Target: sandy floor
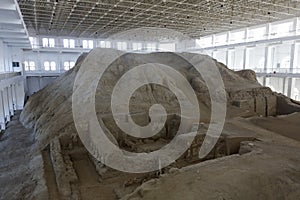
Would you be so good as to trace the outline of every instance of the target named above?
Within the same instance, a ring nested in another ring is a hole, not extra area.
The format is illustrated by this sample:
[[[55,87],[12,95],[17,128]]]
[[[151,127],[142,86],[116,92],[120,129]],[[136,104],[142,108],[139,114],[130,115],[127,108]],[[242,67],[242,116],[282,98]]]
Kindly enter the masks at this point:
[[[296,140],[300,141],[300,113],[295,113],[290,115],[284,116],[265,118],[255,118],[251,119],[251,122],[265,129],[279,134]]]
[[[144,184],[132,194],[123,199],[135,200],[140,199],[146,200],[161,199],[170,199],[174,200],[183,199],[187,200],[202,199],[240,199],[251,200],[256,199],[261,200],[265,199],[290,200],[298,199],[300,195],[300,154],[295,155],[295,152],[299,152],[300,148],[293,148],[285,146],[276,146],[269,144],[259,142],[255,142],[251,147],[253,152],[243,155],[236,155],[202,163],[180,170],[176,173],[163,176],[159,179],[150,181]]]
[[[32,154],[31,150],[33,147],[34,140],[33,135],[33,130],[25,129],[18,119],[20,112],[17,112],[9,124],[7,129],[0,139],[0,194],[0,199],[6,200],[7,199],[30,199],[33,192],[37,184],[37,183],[33,181],[34,173],[40,174],[31,166],[32,160]],[[38,165],[35,167],[39,167]]]

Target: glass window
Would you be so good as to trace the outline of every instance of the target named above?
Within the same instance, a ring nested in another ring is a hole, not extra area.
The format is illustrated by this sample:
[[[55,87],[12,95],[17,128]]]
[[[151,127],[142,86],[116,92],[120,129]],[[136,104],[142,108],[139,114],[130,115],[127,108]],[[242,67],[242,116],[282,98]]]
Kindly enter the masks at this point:
[[[160,51],[175,52],[176,48],[176,47],[175,43],[160,43],[159,45],[159,49]]]
[[[71,39],[64,39],[63,42],[64,48],[75,48],[75,40]]]
[[[44,38],[42,39],[43,47],[48,47],[49,46],[48,39],[49,38]]]
[[[156,49],[156,44],[154,43],[147,43],[146,47],[147,45],[147,51],[155,51]]]
[[[245,49],[243,48],[236,48],[234,52],[235,53],[234,64],[234,69],[238,70],[242,70],[244,66],[244,53]]]
[[[55,47],[55,40],[53,38],[49,38],[49,47]]]
[[[117,42],[117,48],[118,50],[122,50],[122,43],[121,42]]]
[[[48,62],[50,61],[45,61],[44,64],[44,69],[47,71],[51,71],[49,70],[54,71],[56,70],[56,63],[54,61]]]
[[[91,49],[93,49],[93,42],[94,41],[90,40],[88,42],[88,47]]]
[[[37,48],[38,46],[38,41],[36,37],[29,37],[29,38],[32,48]]]
[[[54,38],[44,38],[42,39],[43,47],[55,47],[55,42]]]
[[[300,18],[298,18],[297,21],[296,32],[298,36],[300,33]]]
[[[249,62],[247,68],[251,69],[257,72],[264,72],[265,60],[265,47],[263,46],[259,46],[255,47],[249,48]]]
[[[106,48],[111,48],[111,42],[110,41],[106,41]]]
[[[111,42],[110,41],[106,41],[105,44],[106,44],[106,48],[111,48]]]
[[[24,63],[24,70],[27,71],[29,70],[29,64],[26,60]]]
[[[69,70],[70,68],[69,62],[64,62],[64,70]]]
[[[283,89],[284,91],[283,85],[284,87],[284,78],[280,77],[266,77],[266,86],[272,89],[272,91],[279,92],[277,93],[282,93],[282,94],[284,93]]]
[[[100,41],[99,44],[100,47],[103,48],[111,48],[111,42],[109,41]]]
[[[296,44],[296,58],[297,58],[294,64],[293,74],[294,73],[300,73],[300,44]]]
[[[105,48],[105,41],[99,41],[98,43],[98,47],[103,48]]]
[[[147,43],[147,50],[150,51],[155,51],[156,49],[156,44],[154,43]]]
[[[70,64],[70,68],[73,68],[75,66],[75,62],[71,61]]]
[[[291,49],[291,44],[283,44],[271,48],[270,51],[271,51],[270,56],[271,56],[270,60],[271,60],[270,66],[268,66],[269,72],[273,72],[275,71],[281,73],[288,73],[290,70]]]
[[[241,70],[243,69],[244,61],[244,49],[242,48],[238,48],[230,50],[227,52],[229,53],[228,60],[228,64],[227,64],[230,69],[237,70]]]
[[[56,63],[53,61],[52,60],[50,64],[51,70],[51,71],[55,71],[56,69]]]
[[[88,49],[86,48],[92,49],[93,47],[93,40],[83,40],[83,48],[85,48]]]
[[[64,39],[63,42],[64,49],[65,48],[69,48],[69,40],[68,39]]]
[[[30,61],[29,64],[29,68],[31,71],[35,70],[35,62],[34,61]]]
[[[82,45],[83,43],[83,48],[88,48],[88,41],[87,40],[83,40]]]
[[[75,62],[71,61],[65,61],[64,64],[64,70],[68,70],[74,67],[75,66]]]
[[[47,61],[45,61],[44,64],[44,69],[47,71],[51,70],[50,69],[50,63]]]
[[[227,57],[226,59],[227,55],[227,51],[225,50],[219,50],[214,52],[212,53],[214,53],[214,57],[217,61],[222,63],[226,65],[227,65]]]
[[[32,47],[36,46],[35,45],[34,42],[34,38],[33,37],[29,37],[30,42]]]
[[[74,39],[70,39],[69,42],[69,47],[71,48],[75,48],[75,40]]]
[[[117,49],[119,50],[123,50],[123,51],[127,50],[127,43],[125,42],[117,42]]]
[[[132,49],[135,50],[142,50],[142,43],[132,43]]]

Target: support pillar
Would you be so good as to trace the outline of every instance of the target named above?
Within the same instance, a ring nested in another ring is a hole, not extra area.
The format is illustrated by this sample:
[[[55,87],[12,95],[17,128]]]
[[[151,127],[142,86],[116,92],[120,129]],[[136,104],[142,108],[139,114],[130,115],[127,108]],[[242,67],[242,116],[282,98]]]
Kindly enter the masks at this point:
[[[287,96],[291,98],[292,98],[292,96],[295,86],[295,78],[288,78],[288,87]]]
[[[292,43],[291,50],[290,64],[290,68],[289,73],[293,73],[293,69],[296,68],[298,59],[298,55],[299,45],[298,46],[295,42],[293,45]]]
[[[270,36],[271,32],[271,23],[268,23],[266,26],[266,35],[267,35],[266,39],[269,40],[271,35]]]
[[[264,71],[262,72],[267,73],[268,71],[269,68],[270,70],[271,62],[271,47],[267,46],[265,49],[265,56]]]
[[[14,110],[17,110],[17,98],[16,87],[17,87],[15,83],[13,86],[12,84],[12,89],[14,104]]]
[[[265,86],[266,88],[267,82],[266,84],[267,80],[267,79],[264,75],[263,80],[263,86]]]
[[[61,50],[59,54],[58,57],[58,64],[57,69],[60,74],[62,70],[63,72],[64,70],[64,64],[62,60],[62,53],[61,52],[62,52]]]
[[[22,110],[24,106],[25,94],[24,88],[24,84],[23,81],[21,81],[17,83],[16,86],[16,93],[17,97],[16,100],[17,100],[16,104],[17,110]]]
[[[10,120],[10,116],[9,103],[8,90],[7,86],[5,89],[4,87],[3,94],[3,100],[4,110],[6,122],[7,121],[9,122]]]
[[[246,47],[244,50],[244,56],[243,65],[243,69],[248,69],[249,67],[249,48]]]
[[[226,57],[225,62],[227,63],[223,63],[227,66],[228,66],[229,58],[229,50],[228,49],[225,51]]]
[[[235,66],[231,63],[233,62],[232,57],[233,50],[229,49],[227,50],[226,59],[226,64],[231,70],[235,70],[234,69]]]
[[[11,85],[7,88],[8,90],[8,96],[9,108],[10,116],[13,116],[14,114],[14,110],[13,99],[12,90],[12,86]]]
[[[298,35],[299,33],[298,27],[299,21],[298,17],[296,17],[293,21],[293,29],[295,32],[294,36],[295,35]]]
[[[288,96],[288,77],[284,77],[283,80],[284,78],[283,83],[283,94],[286,96]]]
[[[42,84],[41,82],[42,80],[42,76],[38,76],[39,90],[43,89],[42,88]]]
[[[3,93],[3,92],[4,91],[0,90],[0,130],[5,130],[6,126],[5,112],[4,108]]]

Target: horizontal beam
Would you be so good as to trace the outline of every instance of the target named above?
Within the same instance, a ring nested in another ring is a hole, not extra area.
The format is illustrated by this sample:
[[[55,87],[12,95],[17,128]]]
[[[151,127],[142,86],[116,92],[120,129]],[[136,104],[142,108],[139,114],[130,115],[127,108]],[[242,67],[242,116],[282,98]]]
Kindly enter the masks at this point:
[[[3,33],[7,34],[18,33],[25,33],[26,35],[26,33],[25,29],[21,28],[12,29],[8,30],[10,29],[5,29],[1,28],[0,30],[0,34]]]
[[[264,77],[268,78],[273,77],[286,78],[284,77],[291,78],[300,78],[300,73],[294,73],[296,74],[288,73],[275,73],[277,74],[271,73],[256,73],[257,77]]]
[[[0,31],[0,38],[11,39],[11,38],[22,39],[27,39],[28,42],[28,38],[26,34],[24,33],[1,33]]]
[[[21,43],[23,44],[24,43],[28,44],[26,43],[30,44],[29,40],[27,38],[21,39],[23,38],[15,38],[13,39],[3,39],[3,42],[6,43],[18,43],[16,44]]]
[[[0,72],[0,80],[2,80],[17,76],[20,76],[21,74],[21,72]]]
[[[27,77],[59,77],[62,73],[66,72],[64,71],[60,73],[59,73],[43,72],[45,73],[41,72],[26,72],[23,74]]]
[[[9,19],[0,18],[0,26],[2,24],[6,25],[4,24],[22,24],[22,20],[20,19],[11,19],[7,20]]]
[[[256,45],[263,44],[273,45],[281,42],[286,41],[300,40],[300,35],[295,36],[281,37],[279,38],[267,39],[255,41],[248,42],[244,42],[233,44],[224,45],[208,47],[204,48],[200,48],[190,49],[188,50],[192,52],[195,51],[211,50],[224,49],[239,47],[255,47]]]
[[[25,44],[15,43],[8,43],[8,46],[12,47],[27,48],[31,49],[31,45],[29,44],[27,44],[23,43]]]

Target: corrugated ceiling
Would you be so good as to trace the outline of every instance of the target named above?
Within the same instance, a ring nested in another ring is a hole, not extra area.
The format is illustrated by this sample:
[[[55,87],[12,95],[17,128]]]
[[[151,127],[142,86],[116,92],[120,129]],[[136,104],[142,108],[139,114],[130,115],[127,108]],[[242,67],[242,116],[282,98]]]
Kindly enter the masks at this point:
[[[109,0],[18,0],[18,1],[24,20],[31,35],[45,35],[105,38],[117,33],[131,29],[143,27],[164,27],[178,31],[193,37],[198,37],[206,35],[249,26],[271,22],[294,17],[300,15],[300,0],[202,0],[200,1],[192,0]]]

